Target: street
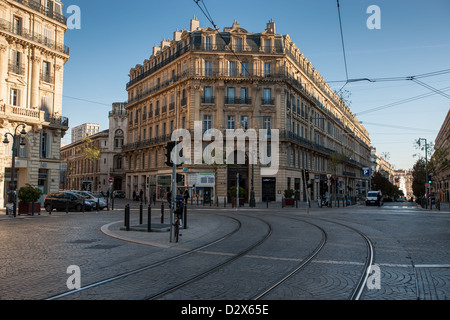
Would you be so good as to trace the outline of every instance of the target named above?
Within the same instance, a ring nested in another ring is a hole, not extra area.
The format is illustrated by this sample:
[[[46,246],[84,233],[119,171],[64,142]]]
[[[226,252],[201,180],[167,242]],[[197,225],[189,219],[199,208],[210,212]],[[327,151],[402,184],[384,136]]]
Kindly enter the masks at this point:
[[[155,299],[178,300],[342,300],[355,299],[355,293],[359,291],[361,300],[447,300],[450,294],[449,211],[425,211],[410,203],[388,203],[381,207],[366,207],[361,205],[342,208],[284,208],[272,206],[272,208],[240,209],[194,206],[188,210],[188,229],[182,229],[179,243],[170,242],[169,232],[122,231],[125,200],[120,200],[114,212],[64,213],[56,212],[51,215],[43,212],[40,216],[0,217],[0,247],[1,253],[0,300],[42,300],[47,299],[86,300],[132,300]],[[362,235],[366,235],[373,247],[372,265],[377,267],[360,289],[357,289],[368,262],[368,244]],[[68,280],[72,274],[67,270],[71,266],[79,266],[81,289],[74,291],[68,289]],[[138,202],[132,203],[131,218],[133,226],[139,224]],[[160,208],[157,203],[152,212],[152,224],[160,224]],[[165,210],[165,224],[170,220]],[[143,224],[147,223],[146,213]]]

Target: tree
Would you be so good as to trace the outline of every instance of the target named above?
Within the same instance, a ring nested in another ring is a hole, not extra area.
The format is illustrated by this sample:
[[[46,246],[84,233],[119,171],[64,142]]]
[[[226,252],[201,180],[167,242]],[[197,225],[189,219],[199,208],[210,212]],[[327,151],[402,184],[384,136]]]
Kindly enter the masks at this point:
[[[426,176],[425,178],[426,172],[426,166],[425,159],[421,158],[414,164],[412,171],[413,181],[412,186],[415,197],[420,198],[425,196],[425,188]]]
[[[393,184],[385,177],[381,174],[381,173],[377,172],[373,175],[372,180],[372,184],[374,188],[374,190],[380,190],[384,196],[385,195],[395,198],[397,198],[403,196],[404,196],[403,191],[401,191],[398,187]]]

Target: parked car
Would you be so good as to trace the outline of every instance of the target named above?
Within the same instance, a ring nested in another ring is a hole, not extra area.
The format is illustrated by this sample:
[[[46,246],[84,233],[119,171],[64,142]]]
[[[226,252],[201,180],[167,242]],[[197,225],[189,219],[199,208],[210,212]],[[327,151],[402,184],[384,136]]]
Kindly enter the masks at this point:
[[[89,199],[93,201],[95,204],[94,209],[96,209],[96,207],[97,203],[98,203],[100,211],[107,207],[107,202],[105,198],[104,198],[99,194],[95,194],[91,192],[87,191],[72,191],[83,196],[85,196]]]
[[[116,198],[125,198],[125,192],[121,190],[117,190],[113,192],[113,197]]]
[[[80,213],[83,209],[83,202],[85,211],[90,211],[94,209],[96,205],[90,198],[74,192],[68,192],[64,191],[60,192],[52,193],[48,194],[44,201],[44,207],[47,212],[50,212],[54,210],[61,211],[70,210],[68,211],[74,210]]]
[[[382,195],[380,191],[369,191],[367,194],[366,201],[365,199],[366,206],[368,206],[372,204],[377,205],[378,205],[378,197],[380,197],[380,205],[384,204],[383,203]]]

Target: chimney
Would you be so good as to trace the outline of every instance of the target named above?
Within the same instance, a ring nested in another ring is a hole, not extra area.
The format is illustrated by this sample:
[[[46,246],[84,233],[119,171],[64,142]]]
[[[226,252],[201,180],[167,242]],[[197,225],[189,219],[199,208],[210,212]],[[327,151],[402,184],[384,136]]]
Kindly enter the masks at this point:
[[[199,30],[200,24],[200,23],[194,15],[193,19],[190,20],[190,31],[192,32],[197,30],[198,28]]]
[[[179,31],[178,29],[174,32],[173,36],[173,40],[176,41],[180,41],[181,39],[182,31]]]
[[[266,32],[267,31],[271,33],[275,33],[274,34],[276,33],[275,22],[274,23],[272,18],[267,24]]]
[[[161,48],[159,47],[155,44],[153,48],[153,52],[152,55],[155,56],[156,56],[157,53],[161,51]]]

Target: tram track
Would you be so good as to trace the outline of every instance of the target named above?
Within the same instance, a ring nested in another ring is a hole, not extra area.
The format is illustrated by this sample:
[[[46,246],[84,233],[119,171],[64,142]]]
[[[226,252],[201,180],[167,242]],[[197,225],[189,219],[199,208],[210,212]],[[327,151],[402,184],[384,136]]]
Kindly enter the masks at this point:
[[[76,294],[86,290],[119,280],[125,278],[129,276],[143,272],[182,258],[194,253],[199,252],[205,249],[223,241],[227,239],[237,233],[242,227],[242,223],[237,219],[229,216],[221,215],[220,216],[229,218],[237,222],[238,226],[233,230],[222,237],[206,244],[193,249],[174,256],[148,265],[140,268],[98,281],[74,290],[59,294],[45,299],[49,301],[56,300]]]
[[[324,227],[310,221],[312,219],[329,223],[335,224],[349,229],[359,234],[365,240],[367,247],[367,256],[364,266],[364,270],[349,298],[351,300],[360,300],[365,288],[371,267],[373,263],[374,252],[372,243],[368,236],[359,230],[346,224],[317,217],[306,217],[298,218],[290,216],[279,215],[281,217],[297,221],[308,224],[320,230],[322,237],[319,243],[312,251],[288,272],[261,291],[253,296],[250,300],[259,300],[265,297],[299,273],[316,258],[326,245],[328,240],[328,235]],[[199,253],[204,250],[229,238],[241,230],[242,226],[242,222],[238,219],[229,215],[219,215],[225,217],[235,220],[238,225],[235,229],[222,237],[209,243],[183,253],[148,265],[128,272],[99,281],[83,287],[79,289],[57,295],[45,300],[56,300],[68,297],[77,293],[84,291],[134,275],[137,275],[143,272],[182,258],[195,253]],[[145,297],[144,300],[155,300],[163,297],[208,276],[250,253],[251,251],[260,246],[270,238],[273,232],[272,225],[264,219],[250,215],[239,215],[257,219],[264,223],[267,227],[266,233],[255,243],[220,263],[186,279],[182,279],[179,283],[175,284],[170,287]]]
[[[346,224],[330,220],[317,217],[305,217],[308,219],[318,220],[342,226],[355,232],[361,237],[362,237],[366,244],[366,258],[364,264],[363,271],[358,281],[349,298],[349,300],[360,300],[365,290],[374,260],[374,250],[372,242],[366,234],[355,228]],[[277,287],[298,273],[318,255],[325,245],[326,240],[323,244],[320,244],[312,254],[295,268],[291,272],[265,291],[253,298],[253,300],[258,300],[267,295]],[[309,223],[322,230],[326,235],[326,231],[321,227],[306,221],[304,218],[300,219],[294,218],[289,216],[288,218]]]

